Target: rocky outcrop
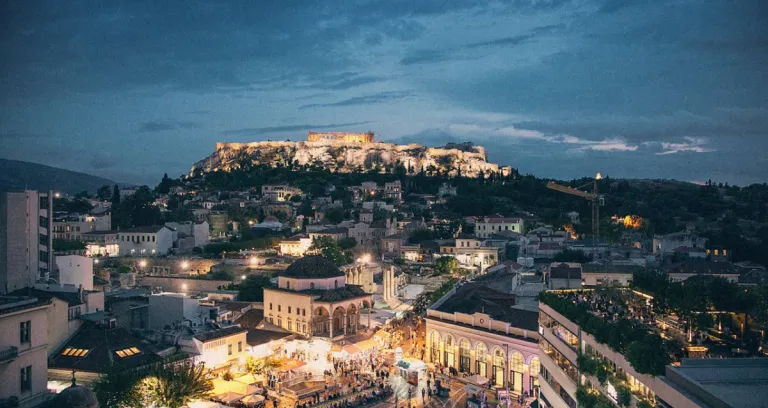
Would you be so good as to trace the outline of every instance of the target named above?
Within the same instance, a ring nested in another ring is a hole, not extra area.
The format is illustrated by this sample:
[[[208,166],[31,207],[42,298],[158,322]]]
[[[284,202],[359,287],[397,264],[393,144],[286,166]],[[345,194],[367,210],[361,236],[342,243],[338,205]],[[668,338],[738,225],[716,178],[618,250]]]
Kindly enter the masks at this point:
[[[488,162],[484,147],[467,144],[455,144],[441,148],[428,147],[417,144],[399,145],[388,143],[351,143],[327,141],[314,142],[267,141],[247,143],[217,143],[215,152],[208,157],[194,164],[191,173],[198,171],[206,172],[220,170],[228,171],[249,165],[269,165],[320,166],[330,170],[345,172],[361,171],[379,168],[382,172],[402,165],[409,173],[429,172],[439,170],[443,173],[458,174],[468,177],[477,177],[481,174],[489,175],[493,173],[509,174],[512,169]]]

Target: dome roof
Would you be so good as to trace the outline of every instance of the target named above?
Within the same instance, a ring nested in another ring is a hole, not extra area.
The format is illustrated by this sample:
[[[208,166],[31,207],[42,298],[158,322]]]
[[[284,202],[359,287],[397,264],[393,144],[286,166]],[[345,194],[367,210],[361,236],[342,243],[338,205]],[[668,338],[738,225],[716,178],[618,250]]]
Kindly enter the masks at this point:
[[[280,276],[289,278],[308,279],[320,279],[345,276],[343,272],[330,261],[320,256],[305,256],[292,263]]]
[[[61,408],[98,408],[99,406],[98,402],[92,390],[84,386],[78,385],[73,385],[60,392],[53,400],[54,406]]]

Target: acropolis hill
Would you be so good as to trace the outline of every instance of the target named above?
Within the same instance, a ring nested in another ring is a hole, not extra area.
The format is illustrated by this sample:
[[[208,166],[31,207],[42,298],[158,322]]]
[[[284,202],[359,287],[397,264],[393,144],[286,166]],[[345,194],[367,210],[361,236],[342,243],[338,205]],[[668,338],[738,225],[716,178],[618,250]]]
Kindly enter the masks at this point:
[[[439,148],[428,147],[417,144],[399,145],[374,141],[374,133],[318,132],[308,132],[307,141],[268,141],[244,143],[217,143],[215,151],[208,157],[194,164],[191,173],[198,171],[208,172],[220,170],[229,171],[241,167],[244,163],[286,166],[292,164],[296,166],[313,165],[343,172],[363,171],[377,168],[384,172],[390,170],[401,164],[409,173],[439,170],[443,173],[468,177],[478,177],[481,173],[487,176],[493,173],[509,174],[511,168],[488,162],[485,148],[468,143],[452,144]]]

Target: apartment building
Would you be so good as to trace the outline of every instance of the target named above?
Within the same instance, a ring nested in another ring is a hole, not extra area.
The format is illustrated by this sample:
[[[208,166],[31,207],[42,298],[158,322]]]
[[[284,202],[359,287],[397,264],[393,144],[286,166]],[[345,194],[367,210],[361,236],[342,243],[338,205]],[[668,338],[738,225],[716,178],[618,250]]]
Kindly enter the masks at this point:
[[[32,286],[41,277],[47,277],[52,267],[52,235],[51,226],[53,202],[51,193],[40,193],[36,191],[27,190],[19,192],[8,192],[0,194],[0,293],[6,293],[21,288]]]
[[[47,354],[48,342],[46,313],[51,304],[50,300],[43,300],[33,297],[22,297],[2,296],[0,300],[0,332],[0,397],[0,405],[14,406],[9,400],[18,399],[18,406],[22,408],[36,406],[45,400],[48,395],[47,386]]]
[[[520,233],[524,233],[523,228],[523,221],[521,218],[503,217],[484,217],[484,219],[475,223],[475,236],[482,238],[486,238],[504,231],[510,231]]]
[[[589,405],[586,399],[598,405],[694,408],[762,407],[768,397],[768,358],[718,358],[726,355],[715,355],[716,351],[690,343],[683,342],[688,354],[697,358],[684,358],[672,365],[667,365],[653,372],[646,363],[642,369],[636,368],[638,361],[630,362],[629,354],[618,351],[599,341],[576,322],[565,317],[563,313],[574,313],[574,308],[584,308],[591,326],[600,326],[594,319],[609,320],[621,315],[648,329],[644,343],[650,341],[647,336],[658,332],[657,322],[671,322],[666,316],[654,316],[649,308],[642,307],[643,302],[622,303],[591,290],[569,290],[543,292],[539,306],[539,356],[541,364],[539,405],[543,407],[570,408]],[[645,353],[643,360],[656,361],[655,353],[667,353],[661,345]],[[697,353],[710,354],[713,358],[698,358]],[[670,329],[665,336],[681,335]]]

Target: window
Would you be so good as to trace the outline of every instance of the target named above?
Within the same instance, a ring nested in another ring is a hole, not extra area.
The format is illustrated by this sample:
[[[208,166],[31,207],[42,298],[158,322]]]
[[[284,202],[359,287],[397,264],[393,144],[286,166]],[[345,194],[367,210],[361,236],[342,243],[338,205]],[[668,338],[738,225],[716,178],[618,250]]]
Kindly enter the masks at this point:
[[[270,303],[269,306],[269,310],[272,310],[272,303]]]
[[[281,305],[278,305],[277,308],[278,312],[282,311],[281,310]]]
[[[232,344],[228,344],[228,355],[230,355],[230,357],[233,353],[232,348]]]
[[[238,353],[242,352],[242,341],[238,341]]]
[[[338,282],[336,279],[334,282],[334,288],[338,288]]]
[[[277,322],[277,326],[282,327],[282,320],[279,316]]]
[[[20,371],[20,377],[21,393],[29,392],[32,388],[32,380],[31,371],[32,365],[26,367],[22,367]]]
[[[20,343],[24,344],[25,343],[29,343],[31,338],[31,321],[25,321],[20,323]]]
[[[131,347],[131,348],[122,349],[115,352],[119,357],[123,358],[135,355],[140,353],[139,349],[135,347]]]
[[[315,289],[315,285],[314,282],[311,282],[310,285],[310,289]]]
[[[510,368],[512,371],[519,372],[523,372],[523,359],[522,355],[518,352],[513,352],[511,357],[510,358]]]
[[[44,251],[39,251],[39,261],[42,262],[48,262],[48,252]]]
[[[76,307],[69,308],[68,313],[68,320],[71,321],[75,319],[80,316],[81,312],[80,310],[80,306],[76,306]]]
[[[290,290],[290,283],[291,283],[290,281],[286,281],[286,288]]]
[[[291,313],[292,307],[290,306],[288,306],[288,313]]]
[[[533,376],[538,376],[540,371],[540,361],[538,357],[534,357],[531,361],[529,367],[530,375]]]
[[[152,236],[151,239],[152,237],[152,242],[156,242],[156,236]]]
[[[77,357],[83,357],[87,355],[89,351],[88,349],[68,348],[67,348],[60,354],[64,356]]]
[[[302,309],[302,316],[306,316],[306,309]]]

